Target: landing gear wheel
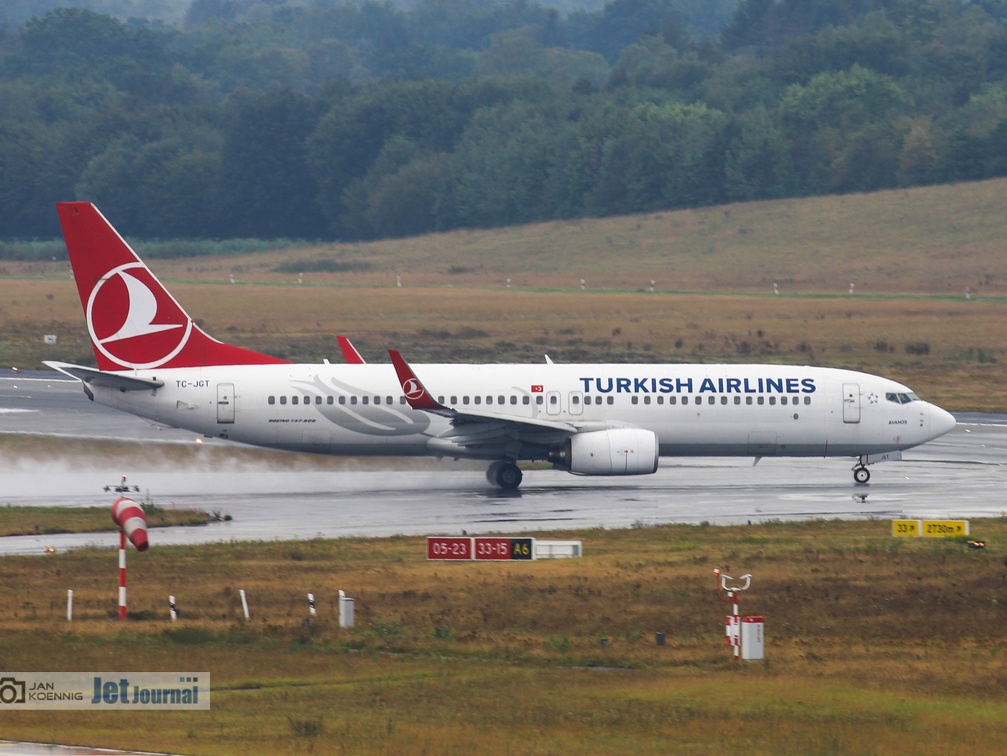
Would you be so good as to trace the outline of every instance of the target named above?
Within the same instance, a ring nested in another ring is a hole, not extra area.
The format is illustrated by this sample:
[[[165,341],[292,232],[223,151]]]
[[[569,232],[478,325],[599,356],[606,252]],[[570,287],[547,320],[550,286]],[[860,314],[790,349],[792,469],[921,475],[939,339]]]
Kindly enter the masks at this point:
[[[523,474],[519,467],[514,463],[507,461],[498,461],[491,464],[486,473],[489,482],[505,490],[514,490],[519,487],[523,479]]]
[[[871,474],[869,470],[865,467],[855,467],[853,471],[854,478],[856,482],[862,484],[866,483],[870,480]]]

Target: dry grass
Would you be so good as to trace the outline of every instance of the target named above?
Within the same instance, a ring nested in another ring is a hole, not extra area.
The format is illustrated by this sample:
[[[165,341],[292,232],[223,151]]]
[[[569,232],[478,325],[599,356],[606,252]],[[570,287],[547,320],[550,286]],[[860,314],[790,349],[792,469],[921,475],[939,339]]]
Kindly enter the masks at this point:
[[[740,746],[764,753],[1000,753],[1007,745],[1003,622],[1007,601],[1006,520],[973,522],[973,533],[990,543],[984,552],[972,552],[956,541],[892,540],[887,522],[818,522],[722,528],[678,525],[620,531],[540,534],[584,539],[584,559],[520,564],[458,564],[427,562],[419,537],[155,548],[130,560],[131,622],[110,621],[115,609],[115,552],[90,550],[47,557],[6,557],[0,593],[0,625],[6,667],[26,670],[195,669],[213,673],[213,709],[208,713],[131,715],[0,711],[3,735],[197,753],[271,752],[374,753],[655,753],[683,749],[709,754]],[[730,608],[714,596],[713,566],[755,576],[741,609],[767,617],[767,661],[736,666],[723,644],[723,616]],[[357,629],[337,628],[336,592],[341,587],[357,599]],[[176,594],[183,617],[173,626],[166,618],[166,594]],[[75,589],[75,621],[69,626],[63,616],[66,587]],[[316,593],[319,615],[307,626],[306,592]],[[247,590],[253,619],[242,622],[238,588]],[[654,632],[667,632],[667,646],[656,646]]]

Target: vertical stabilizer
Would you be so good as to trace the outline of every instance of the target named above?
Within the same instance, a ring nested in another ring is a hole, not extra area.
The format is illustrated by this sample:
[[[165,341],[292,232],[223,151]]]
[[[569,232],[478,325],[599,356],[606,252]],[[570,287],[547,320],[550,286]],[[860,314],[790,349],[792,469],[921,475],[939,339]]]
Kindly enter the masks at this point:
[[[104,371],[139,369],[282,363],[287,361],[216,341],[201,330],[93,204],[78,202],[57,203],[57,209],[98,367]]]

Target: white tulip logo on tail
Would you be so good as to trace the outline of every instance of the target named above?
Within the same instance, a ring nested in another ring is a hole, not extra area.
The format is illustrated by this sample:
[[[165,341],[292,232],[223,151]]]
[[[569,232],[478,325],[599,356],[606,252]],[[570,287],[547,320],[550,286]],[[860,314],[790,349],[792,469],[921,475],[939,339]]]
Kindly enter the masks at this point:
[[[91,292],[86,309],[88,328],[96,348],[113,362],[128,368],[143,369],[157,367],[167,362],[180,352],[186,343],[192,329],[192,322],[142,263],[128,263],[112,270],[100,280]]]
[[[403,382],[402,386],[405,396],[409,399],[415,401],[419,400],[424,394],[424,390],[417,379],[411,378]]]

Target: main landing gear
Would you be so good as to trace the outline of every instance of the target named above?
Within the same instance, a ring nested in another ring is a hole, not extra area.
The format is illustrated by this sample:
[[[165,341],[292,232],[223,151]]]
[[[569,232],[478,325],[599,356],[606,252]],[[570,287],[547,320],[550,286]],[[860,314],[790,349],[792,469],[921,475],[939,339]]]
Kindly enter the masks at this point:
[[[518,488],[522,481],[523,475],[519,467],[513,462],[500,460],[493,462],[489,467],[486,473],[487,480],[491,483],[505,490],[514,490]]]
[[[855,482],[859,484],[865,484],[870,480],[871,474],[863,462],[863,457],[861,457],[853,469],[853,474]]]

